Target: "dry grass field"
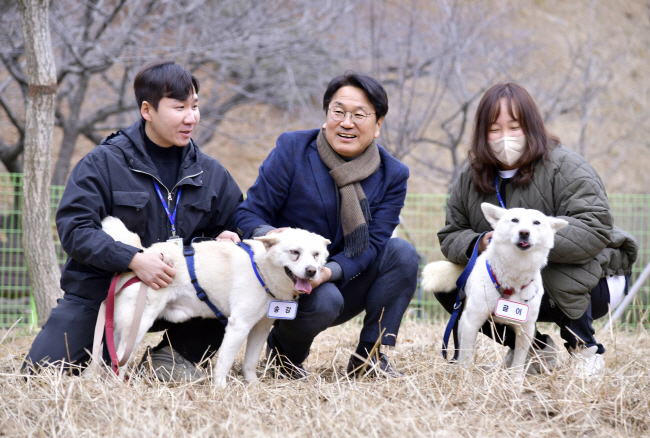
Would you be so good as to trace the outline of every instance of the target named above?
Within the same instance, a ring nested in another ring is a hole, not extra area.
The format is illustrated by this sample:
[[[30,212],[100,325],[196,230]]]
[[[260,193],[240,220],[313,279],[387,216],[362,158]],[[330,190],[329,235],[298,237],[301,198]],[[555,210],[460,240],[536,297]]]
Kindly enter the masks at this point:
[[[650,432],[650,336],[644,329],[600,333],[597,338],[606,345],[606,373],[602,378],[587,380],[573,375],[572,363],[565,352],[566,362],[550,375],[528,377],[522,387],[514,386],[505,370],[476,366],[465,370],[451,367],[444,362],[438,351],[445,324],[408,322],[403,325],[398,346],[388,353],[405,376],[400,379],[348,379],[343,372],[360,327],[355,322],[331,329],[317,337],[306,366],[311,375],[307,381],[285,381],[262,376],[258,384],[247,386],[237,374],[225,390],[208,384],[169,385],[136,378],[125,384],[113,378],[105,379],[49,374],[25,379],[18,370],[35,334],[24,330],[0,331],[0,436],[120,437],[153,436],[180,437],[193,436],[264,437],[334,437],[357,436],[386,437],[616,437],[648,436]],[[485,338],[480,340],[476,360],[477,365],[486,365],[498,360],[505,350]],[[551,333],[556,342],[560,341],[558,333],[544,325],[543,330]],[[156,335],[149,335],[148,342],[157,342]],[[242,364],[240,354],[235,370]]]

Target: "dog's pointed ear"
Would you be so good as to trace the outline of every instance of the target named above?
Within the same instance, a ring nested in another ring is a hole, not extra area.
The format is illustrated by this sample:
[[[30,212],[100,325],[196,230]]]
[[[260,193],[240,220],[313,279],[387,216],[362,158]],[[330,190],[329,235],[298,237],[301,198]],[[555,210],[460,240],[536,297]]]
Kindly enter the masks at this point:
[[[332,242],[328,239],[325,238],[323,239],[326,246],[330,245],[331,243]]]
[[[278,242],[278,237],[276,233],[272,234],[258,237],[254,237],[254,240],[261,241],[264,245],[266,250],[268,251],[272,246]]]
[[[505,214],[506,210],[502,208],[486,202],[481,204],[481,208],[486,218],[494,230],[496,229],[496,225],[503,215]]]
[[[554,232],[556,232],[560,229],[565,227],[569,224],[566,220],[558,218],[549,218],[551,227],[552,228]]]

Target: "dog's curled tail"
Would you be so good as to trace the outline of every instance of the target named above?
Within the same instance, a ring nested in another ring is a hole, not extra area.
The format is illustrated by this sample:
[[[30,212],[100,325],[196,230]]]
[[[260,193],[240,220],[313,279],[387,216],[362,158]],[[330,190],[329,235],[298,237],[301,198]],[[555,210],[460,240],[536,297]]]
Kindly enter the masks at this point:
[[[456,287],[456,282],[458,278],[464,270],[464,266],[447,261],[438,261],[427,264],[422,271],[422,281],[421,283],[423,291],[428,292],[452,292]]]
[[[102,220],[102,230],[112,237],[115,240],[135,247],[141,249],[143,249],[140,237],[136,234],[128,230],[124,224],[120,219],[110,216],[108,216]]]

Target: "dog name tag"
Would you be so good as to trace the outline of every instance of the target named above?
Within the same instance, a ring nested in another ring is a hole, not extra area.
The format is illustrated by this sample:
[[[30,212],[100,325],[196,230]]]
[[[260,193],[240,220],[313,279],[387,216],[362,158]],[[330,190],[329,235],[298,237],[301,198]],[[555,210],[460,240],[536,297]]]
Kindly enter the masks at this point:
[[[172,243],[182,248],[183,246],[183,240],[181,237],[175,236],[177,237],[171,237],[167,239],[167,243],[168,242]]]
[[[294,301],[271,301],[268,308],[267,317],[274,319],[286,319],[291,320],[295,318],[297,311],[298,303]]]
[[[529,308],[528,305],[508,300],[502,298],[497,301],[496,308],[494,312],[495,316],[504,318],[520,322],[526,322]]]

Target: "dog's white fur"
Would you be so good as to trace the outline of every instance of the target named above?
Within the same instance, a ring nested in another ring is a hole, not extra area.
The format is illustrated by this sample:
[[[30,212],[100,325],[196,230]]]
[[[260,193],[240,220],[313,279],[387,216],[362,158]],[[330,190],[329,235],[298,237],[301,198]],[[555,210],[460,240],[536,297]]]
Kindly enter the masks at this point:
[[[330,241],[316,234],[298,229],[287,228],[280,232],[244,241],[251,246],[260,275],[275,298],[271,297],[260,284],[253,270],[249,254],[230,241],[205,241],[194,244],[195,273],[199,284],[212,302],[228,319],[224,338],[219,351],[214,382],[225,387],[227,375],[244,340],[248,339],[242,371],[246,380],[252,382],[258,380],[255,371],[261,351],[273,321],[266,316],[270,300],[290,301],[300,294],[285,269],[289,269],[294,276],[307,280],[311,278],[317,280],[328,255],[327,246]],[[171,284],[158,290],[148,289],[146,304],[136,341],[135,349],[156,319],[161,318],[174,322],[181,322],[194,317],[215,318],[214,314],[206,304],[198,299],[190,278],[182,248],[170,242],[159,242],[143,251],[163,254],[165,262],[172,264],[176,274]],[[136,299],[140,284],[136,283],[124,289],[116,296],[115,309],[115,341],[118,357],[122,358],[126,345],[126,338],[133,318]],[[102,221],[102,229],[117,240],[142,249],[139,237],[128,230],[119,219],[108,217]],[[136,274],[125,273],[120,276],[118,288]]]
[[[547,263],[548,255],[554,244],[554,236],[556,231],[568,225],[568,221],[558,218],[549,217],[536,210],[517,208],[507,210],[484,202],[481,207],[486,218],[495,231],[487,248],[478,258],[465,286],[466,298],[462,315],[459,324],[459,364],[466,366],[472,362],[474,347],[479,330],[495,309],[497,302],[501,297],[490,278],[486,266],[486,258],[502,288],[513,288],[514,292],[508,299],[516,302],[528,304],[529,308],[527,321],[522,323],[494,316],[496,322],[513,325],[517,334],[517,341],[511,366],[519,372],[517,380],[523,379],[525,358],[535,333],[535,325],[538,315],[543,293],[541,270]],[[438,292],[449,292],[455,289],[455,283],[465,266],[443,261],[428,264],[423,270],[422,286],[425,291]]]

